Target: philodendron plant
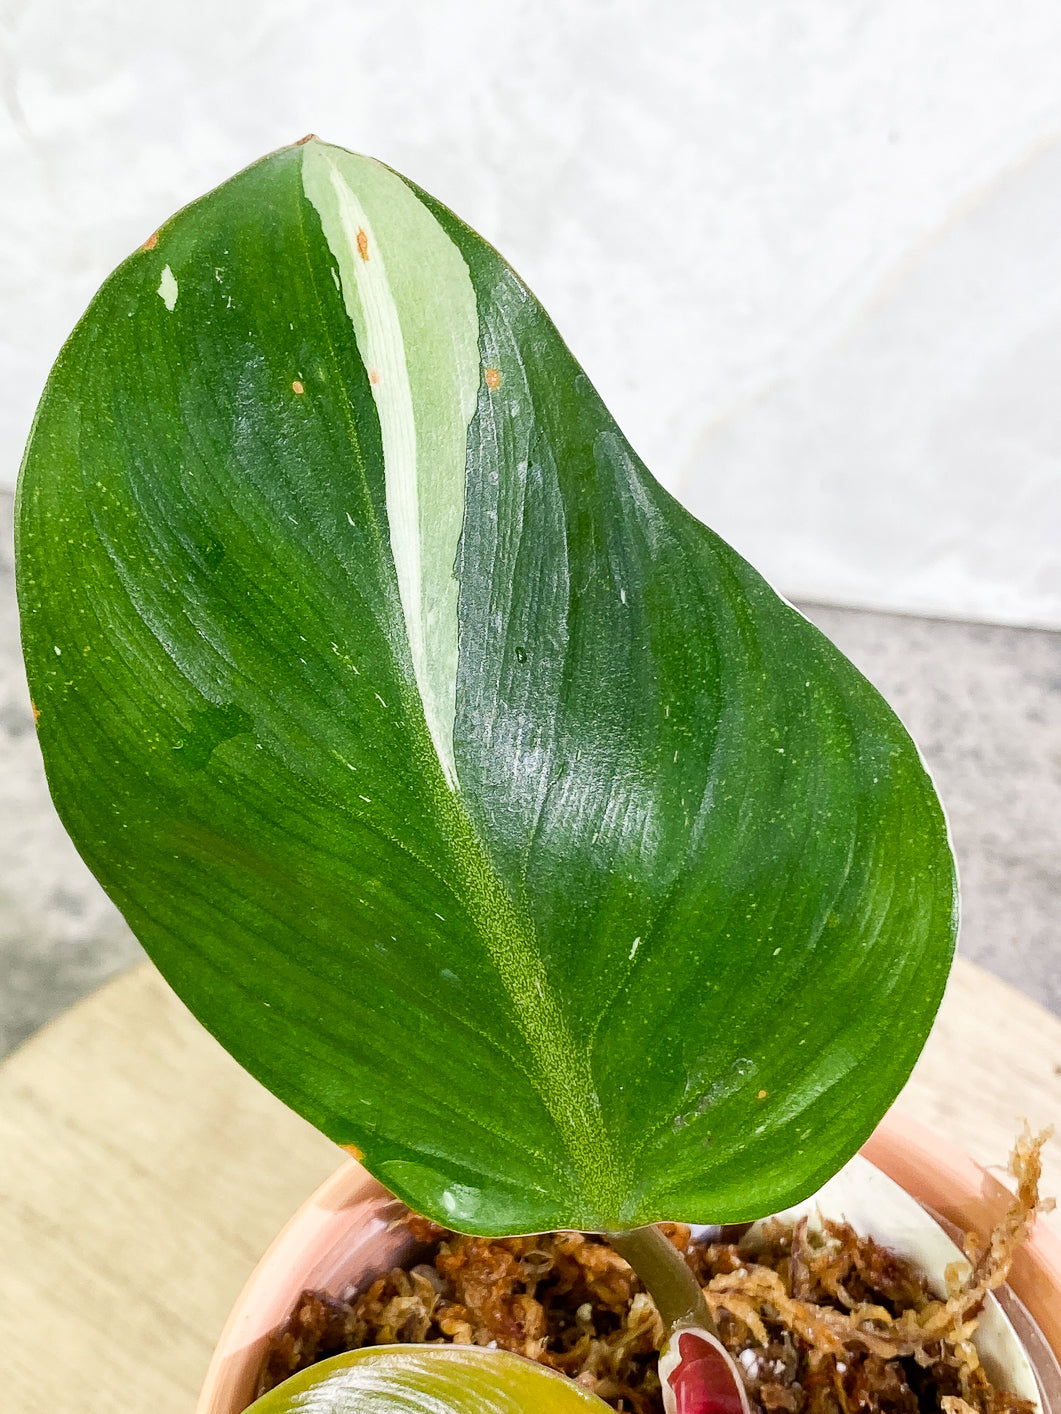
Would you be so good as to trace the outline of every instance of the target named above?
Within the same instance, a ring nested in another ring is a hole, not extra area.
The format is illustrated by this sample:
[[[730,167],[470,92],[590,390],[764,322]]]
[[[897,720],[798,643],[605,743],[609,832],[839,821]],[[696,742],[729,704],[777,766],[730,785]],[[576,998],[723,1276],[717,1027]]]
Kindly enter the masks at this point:
[[[709,1324],[649,1223],[747,1220],[816,1190],[866,1139],[908,1075],[940,1001],[955,938],[955,878],[943,815],[913,743],[877,693],[816,629],[652,480],[532,294],[493,249],[438,202],[383,165],[310,138],[266,158],[173,217],[107,280],[57,360],[23,466],[18,515],[19,592],[29,676],[52,794],[76,845],[182,999],[245,1067],[421,1213],[467,1233],[499,1235],[567,1228],[609,1232],[642,1273],[674,1332]],[[474,1369],[435,1408],[480,1408]],[[631,345],[631,363],[667,355]]]

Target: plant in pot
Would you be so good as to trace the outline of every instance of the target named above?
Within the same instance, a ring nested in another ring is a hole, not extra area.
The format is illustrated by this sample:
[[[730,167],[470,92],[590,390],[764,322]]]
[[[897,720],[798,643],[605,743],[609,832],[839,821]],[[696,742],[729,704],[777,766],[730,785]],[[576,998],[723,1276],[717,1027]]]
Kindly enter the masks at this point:
[[[888,706],[837,650],[733,551],[660,488],[633,452],[540,306],[498,254],[439,203],[382,165],[308,138],[261,161],[171,219],[105,283],[59,357],[39,409],[20,480],[16,541],[24,646],[50,788],[74,841],[176,991],[247,1070],[346,1149],[416,1212],[470,1235],[606,1231],[649,1285],[667,1325],[662,1388],[669,1408],[740,1408],[745,1395],[695,1283],[653,1223],[738,1223],[788,1206],[819,1188],[867,1138],[910,1072],[942,996],[956,932],[955,875],[941,808],[915,748]],[[312,1396],[336,1408],[484,1408],[600,1407],[589,1393],[501,1352],[431,1350],[346,1361]],[[635,214],[630,233],[652,259],[651,237]],[[666,349],[630,348],[631,362],[668,357]]]

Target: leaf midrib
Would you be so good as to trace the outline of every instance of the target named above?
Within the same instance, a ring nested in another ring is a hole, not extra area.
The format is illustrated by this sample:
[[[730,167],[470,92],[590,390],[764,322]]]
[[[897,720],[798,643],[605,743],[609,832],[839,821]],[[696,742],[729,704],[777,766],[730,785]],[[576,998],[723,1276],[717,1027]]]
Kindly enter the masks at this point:
[[[589,1045],[578,1043],[548,977],[533,920],[510,897],[461,801],[446,786],[439,767],[430,773],[435,802],[446,825],[468,910],[512,1006],[514,1018],[532,1061],[531,1077],[558,1132],[579,1182],[587,1211],[599,1215],[602,1227],[616,1224],[629,1188],[626,1164],[615,1151],[608,1132],[592,1072]]]
[[[589,1047],[577,1043],[548,977],[534,924],[525,911],[517,907],[502,884],[490,855],[456,792],[447,784],[430,735],[419,694],[410,690],[405,674],[398,675],[403,710],[419,746],[419,763],[450,842],[466,906],[509,1001],[519,1033],[532,1059],[531,1077],[569,1157],[589,1208],[604,1218],[617,1216],[628,1188],[606,1128],[590,1062]],[[383,534],[370,493],[372,531],[381,561],[393,568],[388,538]],[[360,452],[360,444],[344,379],[337,378],[343,417]],[[408,650],[403,633],[390,636],[395,651],[404,658]],[[398,585],[387,577],[393,619]],[[331,339],[327,340],[329,358],[338,372],[338,361]],[[363,454],[358,458],[361,475],[366,476],[367,466]],[[309,247],[303,226],[306,259],[311,268]],[[320,288],[314,280],[314,296],[321,306]]]

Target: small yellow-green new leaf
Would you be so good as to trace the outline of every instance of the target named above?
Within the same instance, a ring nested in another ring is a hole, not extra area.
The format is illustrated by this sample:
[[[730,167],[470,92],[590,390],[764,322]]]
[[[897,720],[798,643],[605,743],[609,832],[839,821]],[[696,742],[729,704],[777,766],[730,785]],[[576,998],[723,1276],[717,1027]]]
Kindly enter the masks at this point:
[[[361,1349],[330,1358],[294,1376],[253,1404],[246,1414],[595,1414],[608,1410],[606,1403],[565,1377],[516,1354],[470,1346],[426,1346],[396,1345]]]

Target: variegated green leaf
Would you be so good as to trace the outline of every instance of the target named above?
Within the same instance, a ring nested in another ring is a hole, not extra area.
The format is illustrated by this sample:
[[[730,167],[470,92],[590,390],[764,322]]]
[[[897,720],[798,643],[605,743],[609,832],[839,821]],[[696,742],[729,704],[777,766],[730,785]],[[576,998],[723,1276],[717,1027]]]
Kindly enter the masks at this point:
[[[27,660],[52,791],[73,838],[173,985],[239,1060],[418,1209],[469,1231],[618,1228],[663,1217],[718,1221],[768,1212],[816,1188],[865,1138],[908,1074],[938,1004],[954,939],[954,876],[942,815],[914,747],[893,715],[859,674],[731,549],[676,505],[638,461],[539,305],[495,252],[440,205],[378,163],[311,141],[267,158],[173,218],[107,282],[58,360],[25,459],[19,514],[20,589]]]
[[[359,1349],[322,1362],[294,1376],[250,1406],[249,1414],[595,1414],[603,1414],[610,1406],[569,1379],[519,1355],[471,1346],[438,1346],[395,1345]]]

